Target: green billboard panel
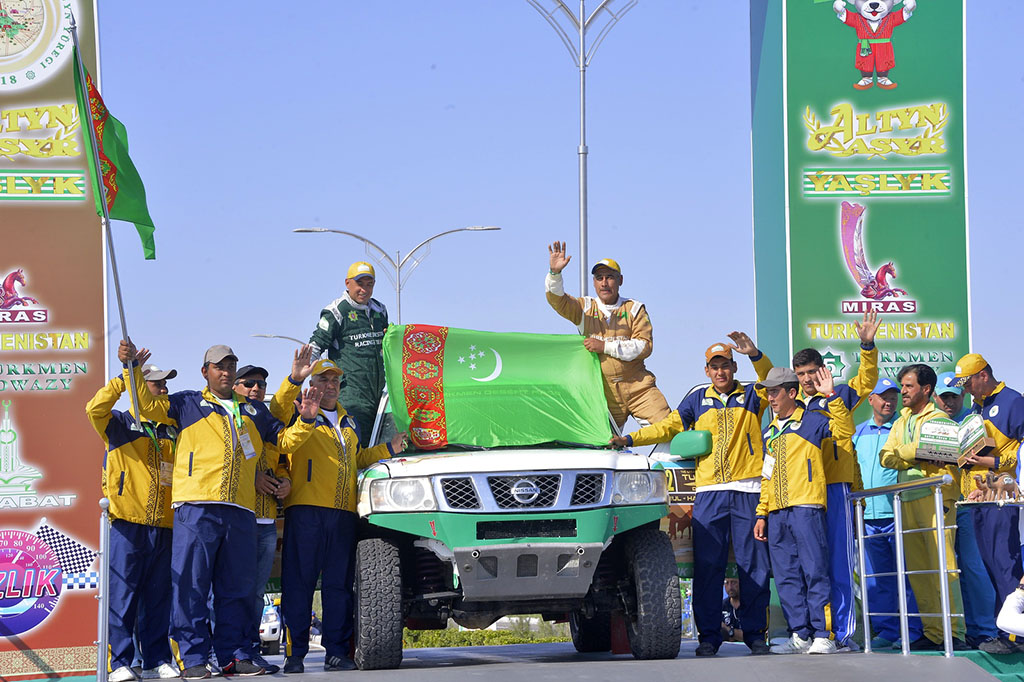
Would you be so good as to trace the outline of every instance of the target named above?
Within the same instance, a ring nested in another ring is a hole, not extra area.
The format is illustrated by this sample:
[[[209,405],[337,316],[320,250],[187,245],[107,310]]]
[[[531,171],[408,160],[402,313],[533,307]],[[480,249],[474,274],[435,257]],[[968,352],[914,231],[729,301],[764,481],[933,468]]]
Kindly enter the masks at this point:
[[[907,363],[922,362],[944,372],[970,347],[970,326],[965,146],[964,5],[962,0],[839,2],[816,0],[770,0],[751,4],[754,215],[758,342],[773,357],[786,357],[808,346],[820,350],[836,376],[846,381],[856,374],[859,358],[856,325],[865,312],[876,311],[883,319],[878,335],[880,375],[892,377]]]

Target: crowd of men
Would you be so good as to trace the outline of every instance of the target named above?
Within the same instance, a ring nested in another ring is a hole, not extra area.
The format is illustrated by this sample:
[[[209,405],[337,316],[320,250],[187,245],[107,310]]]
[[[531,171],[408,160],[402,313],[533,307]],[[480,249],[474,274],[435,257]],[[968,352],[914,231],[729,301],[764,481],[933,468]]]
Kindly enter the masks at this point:
[[[643,304],[619,295],[622,269],[614,259],[599,260],[592,270],[597,299],[569,297],[563,290],[561,272],[570,260],[563,241],[549,245],[548,302],[558,313],[578,326],[588,350],[599,353],[609,409],[620,428],[631,415],[643,428],[610,441],[616,448],[666,442],[685,429],[704,429],[712,434],[712,452],[697,461],[692,523],[694,564],[693,610],[699,640],[696,656],[715,656],[724,638],[721,593],[730,546],[735,554],[741,599],[736,610],[742,638],[753,654],[827,654],[855,649],[856,620],[853,584],[853,510],[846,497],[854,489],[879,487],[949,473],[954,483],[942,487],[945,515],[938,520],[929,489],[903,493],[904,528],[910,530],[959,525],[944,532],[951,612],[966,614],[953,620],[954,646],[1003,655],[1024,650],[995,620],[1004,598],[1015,593],[1022,577],[1019,511],[1016,507],[956,507],[978,489],[978,475],[993,472],[1021,479],[1017,453],[1024,435],[1024,397],[995,378],[991,366],[978,354],[968,354],[940,378],[928,364],[909,364],[895,378],[879,377],[875,336],[881,321],[872,312],[856,324],[861,346],[857,375],[848,383],[836,384],[819,351],[810,347],[794,353],[791,367],[775,367],[744,332],[729,333],[731,343],[714,343],[704,352],[708,389],[691,393],[671,412],[643,361],[653,350],[652,326]],[[916,457],[923,424],[940,417],[963,421],[969,413],[980,413],[995,447],[968,458],[962,468]],[[941,613],[936,533],[918,532],[904,535],[910,612]],[[868,498],[865,514],[868,573],[894,573],[896,568],[891,495]],[[935,650],[943,648],[942,618],[934,615],[911,618],[909,633],[911,650]],[[766,640],[770,576],[774,577],[791,638],[770,648]],[[898,612],[896,578],[882,576],[868,580],[871,612]],[[874,648],[901,645],[897,618],[871,617]],[[759,382],[738,383],[734,352],[749,356]],[[853,413],[867,399],[873,417],[855,426]],[[762,430],[763,416],[770,405],[774,419]],[[964,408],[963,391],[974,399],[971,409]]]
[[[830,653],[855,648],[851,492],[948,472],[955,482],[943,488],[946,524],[960,527],[944,533],[948,560],[948,584],[954,620],[956,646],[1007,654],[1020,648],[996,622],[999,604],[1021,581],[1020,535],[1015,508],[955,507],[977,487],[975,472],[1019,475],[1017,451],[1024,436],[1024,397],[1001,383],[980,355],[969,354],[941,378],[928,365],[907,365],[894,380],[878,377],[877,316],[871,312],[857,326],[862,348],[857,376],[837,385],[818,350],[797,351],[790,367],[775,367],[746,334],[736,331],[704,352],[708,389],[691,393],[672,411],[643,360],[653,352],[653,328],[643,303],[619,295],[623,271],[614,259],[602,259],[592,268],[596,298],[566,295],[560,274],[570,260],[563,242],[550,245],[546,297],[553,309],[578,327],[584,348],[598,355],[609,412],[620,430],[631,415],[642,428],[611,440],[614,448],[665,442],[688,428],[712,433],[712,451],[696,464],[696,496],[693,508],[694,608],[699,656],[714,656],[725,639],[743,640],[752,653]],[[258,631],[266,582],[276,553],[278,505],[284,506],[281,607],[292,645],[283,672],[302,673],[309,646],[311,604],[317,581],[321,579],[325,670],[351,670],[352,596],[357,470],[405,450],[406,433],[371,448],[368,441],[384,385],[381,342],[388,323],[386,308],[372,297],[376,274],[369,263],[356,262],[347,271],[344,295],[324,308],[309,343],[298,350],[269,407],[264,403],[269,372],[260,366],[242,366],[229,346],[215,344],[203,355],[203,390],[168,393],[167,382],[178,374],[149,364],[150,351],[123,340],[117,353],[124,367],[87,405],[88,416],[107,447],[102,489],[111,502],[110,682],[157,678],[205,679],[217,675],[260,675],[279,671],[259,655]],[[981,414],[996,447],[959,467],[915,459],[922,425],[941,416],[962,420],[969,410]],[[895,571],[892,497],[873,497],[865,510],[869,573]],[[916,533],[905,536],[908,571],[936,569],[936,533]],[[939,574],[911,573],[912,611],[939,613]],[[903,513],[907,529],[935,527],[935,508],[927,491],[904,496]],[[941,619],[926,615],[911,621],[911,650],[942,648]],[[791,637],[769,647],[767,616],[773,574]],[[868,581],[872,611],[895,612],[896,579],[879,577]],[[873,646],[896,645],[900,630],[892,617],[872,618]],[[734,353],[748,356],[759,378],[755,385],[737,382]],[[129,384],[133,372],[139,417],[112,409]],[[730,546],[735,556],[739,579],[723,604],[722,588]],[[871,419],[855,427],[852,414],[865,399],[873,409]],[[763,416],[770,405],[774,419],[762,430]],[[973,408],[964,407],[964,390],[973,397]]]
[[[325,671],[354,669],[350,654],[357,469],[405,451],[406,433],[397,433],[388,443],[366,447],[383,384],[381,342],[387,323],[386,309],[372,297],[375,270],[368,263],[356,263],[349,269],[344,296],[325,307],[310,343],[295,352],[290,369],[267,407],[265,400],[269,371],[253,364],[238,367],[238,356],[225,344],[207,349],[200,371],[206,385],[201,391],[168,392],[167,383],[178,374],[147,363],[151,352],[122,340],[118,352],[124,371],[99,390],[87,406],[88,416],[107,447],[101,486],[111,505],[109,642],[111,682],[165,678],[204,679],[219,675],[259,675],[279,671],[259,655],[259,631],[264,591],[277,549],[278,504],[284,507],[281,608],[292,646],[283,668],[286,673],[302,673],[309,644],[313,595],[319,580],[323,607],[322,643],[326,650]],[[112,409],[130,384],[129,372],[134,373],[139,416]]]

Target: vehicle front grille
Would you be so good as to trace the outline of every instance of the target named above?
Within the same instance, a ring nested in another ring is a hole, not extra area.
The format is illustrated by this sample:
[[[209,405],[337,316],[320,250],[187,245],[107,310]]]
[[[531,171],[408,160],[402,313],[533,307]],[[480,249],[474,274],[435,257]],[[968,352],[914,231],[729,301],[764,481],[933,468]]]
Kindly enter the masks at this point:
[[[498,507],[504,509],[521,509],[551,507],[558,497],[561,475],[496,476],[489,476],[488,481],[492,494]],[[532,500],[530,495],[519,494],[519,500],[513,493],[513,488],[518,485],[527,487],[534,486],[540,491]]]
[[[442,489],[446,500],[449,506],[453,509],[476,509],[480,507],[480,502],[471,478],[469,477],[459,477],[455,478],[447,478],[442,480]]]
[[[601,473],[583,473],[577,475],[570,504],[573,506],[596,504],[601,500],[604,494],[604,487],[605,475]]]

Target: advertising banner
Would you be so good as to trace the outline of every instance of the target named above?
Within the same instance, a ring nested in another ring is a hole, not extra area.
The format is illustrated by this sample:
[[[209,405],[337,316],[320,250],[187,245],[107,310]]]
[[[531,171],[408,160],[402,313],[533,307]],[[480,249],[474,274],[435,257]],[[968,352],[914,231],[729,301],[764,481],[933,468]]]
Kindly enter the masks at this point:
[[[88,180],[81,113],[76,106],[70,21],[74,13],[88,68],[96,75],[96,12],[91,0],[5,0],[0,6],[0,208],[3,248],[0,252],[0,636],[0,678],[15,680],[95,671],[98,567],[99,493],[103,445],[85,417],[85,404],[105,381],[104,259],[100,225]]]
[[[856,374],[859,360],[856,324],[868,310],[877,312],[883,320],[876,339],[881,376],[893,377],[908,363],[925,363],[940,371],[951,369],[970,344],[966,167],[965,163],[964,0],[874,1],[774,0],[752,3],[753,172],[758,343],[776,362],[807,346],[820,350],[835,376],[846,382]]]

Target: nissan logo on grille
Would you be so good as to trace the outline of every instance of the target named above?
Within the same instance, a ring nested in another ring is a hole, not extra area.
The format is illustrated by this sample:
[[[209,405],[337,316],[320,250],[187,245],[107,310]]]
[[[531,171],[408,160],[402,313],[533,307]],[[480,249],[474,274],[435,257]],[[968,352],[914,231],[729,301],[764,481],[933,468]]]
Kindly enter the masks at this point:
[[[513,484],[510,489],[510,493],[517,502],[521,504],[530,504],[536,501],[539,497],[541,493],[541,489],[532,481],[527,479],[521,479]]]

